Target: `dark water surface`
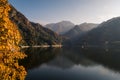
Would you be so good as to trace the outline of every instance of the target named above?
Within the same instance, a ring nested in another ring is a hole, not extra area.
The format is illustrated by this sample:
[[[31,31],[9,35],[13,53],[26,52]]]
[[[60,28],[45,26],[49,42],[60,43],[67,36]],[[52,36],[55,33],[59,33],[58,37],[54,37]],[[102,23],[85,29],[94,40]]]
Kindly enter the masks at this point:
[[[28,57],[21,61],[21,63],[26,69],[28,73],[26,80],[120,80],[120,49],[118,48],[106,49],[90,48],[86,49],[74,48],[30,48],[28,49],[24,49],[25,53],[27,53]]]

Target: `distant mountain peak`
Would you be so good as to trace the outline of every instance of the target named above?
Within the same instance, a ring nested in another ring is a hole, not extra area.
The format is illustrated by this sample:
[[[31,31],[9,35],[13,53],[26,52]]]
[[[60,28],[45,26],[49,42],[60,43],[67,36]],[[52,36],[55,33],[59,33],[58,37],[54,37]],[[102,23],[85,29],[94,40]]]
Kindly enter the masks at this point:
[[[66,21],[64,20],[57,23],[69,23],[74,24],[70,21]]]
[[[98,26],[98,24],[92,23],[85,23],[87,22],[80,24],[79,27],[82,31],[88,31]]]
[[[48,28],[59,34],[63,34],[70,30],[71,29],[75,26],[72,22],[68,21],[60,21],[62,22],[48,24],[45,26]]]
[[[88,43],[86,44],[93,45],[104,45],[102,46],[109,45],[113,45],[111,46],[115,45],[119,45],[120,43],[119,44],[120,38],[120,17],[117,17],[110,19],[102,23],[96,28],[87,33],[87,34],[80,39],[78,40],[80,41],[85,41]],[[80,43],[79,41],[78,43]],[[84,42],[80,42],[82,43]]]
[[[75,25],[75,27],[70,30],[63,35],[64,36],[71,38],[74,38],[81,35],[86,32],[98,26],[98,24],[90,23],[85,23],[87,22],[83,23],[79,25]]]

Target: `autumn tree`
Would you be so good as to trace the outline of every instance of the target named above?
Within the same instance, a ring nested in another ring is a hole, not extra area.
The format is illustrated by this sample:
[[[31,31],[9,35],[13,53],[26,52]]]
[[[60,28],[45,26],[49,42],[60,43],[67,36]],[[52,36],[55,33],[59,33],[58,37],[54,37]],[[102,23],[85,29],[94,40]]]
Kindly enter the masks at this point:
[[[9,18],[9,12],[11,8],[7,0],[0,0],[0,80],[24,80],[26,73],[25,69],[24,68],[24,67],[19,65],[18,62],[19,59],[23,59],[25,56],[26,55],[20,52],[20,48],[18,46],[20,39],[21,41],[21,36],[15,24],[13,24]]]

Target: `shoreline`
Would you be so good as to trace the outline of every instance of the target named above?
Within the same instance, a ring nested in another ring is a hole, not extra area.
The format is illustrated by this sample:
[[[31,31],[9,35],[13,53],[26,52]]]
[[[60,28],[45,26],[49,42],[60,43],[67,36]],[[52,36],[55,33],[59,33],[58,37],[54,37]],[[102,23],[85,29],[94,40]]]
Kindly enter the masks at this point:
[[[52,48],[56,47],[60,48],[64,45],[37,45],[33,46],[19,46],[22,48],[28,48],[32,47],[37,48],[45,48],[54,47]]]

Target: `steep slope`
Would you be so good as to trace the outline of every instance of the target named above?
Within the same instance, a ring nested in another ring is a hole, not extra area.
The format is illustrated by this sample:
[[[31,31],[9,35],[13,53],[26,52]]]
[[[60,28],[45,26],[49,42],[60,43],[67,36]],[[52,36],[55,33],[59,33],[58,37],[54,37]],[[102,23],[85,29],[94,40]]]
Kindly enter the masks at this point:
[[[60,21],[62,22],[48,24],[45,26],[48,28],[59,34],[63,34],[70,30],[71,29],[75,26],[74,24],[68,21]]]
[[[55,44],[59,44],[61,43],[61,39],[60,36],[57,35],[57,34],[50,30],[46,28],[45,28],[41,25],[37,23],[30,22],[24,15],[19,12],[12,6],[11,5],[10,18],[15,24],[16,24],[19,29],[20,33],[22,34],[22,38],[23,38],[21,41],[20,45],[44,45],[44,44],[48,45]]]
[[[117,18],[113,18],[105,22],[104,22],[101,24],[96,28],[90,31],[86,36],[82,37],[83,38],[79,40],[79,44],[80,42],[85,43],[88,45],[105,45],[118,44],[116,45],[120,44],[120,17],[115,17]]]
[[[90,23],[83,23],[79,25],[77,25],[73,28],[63,35],[64,36],[68,37],[69,38],[74,38],[78,36],[80,36],[88,31],[89,31],[98,26],[98,24]]]

